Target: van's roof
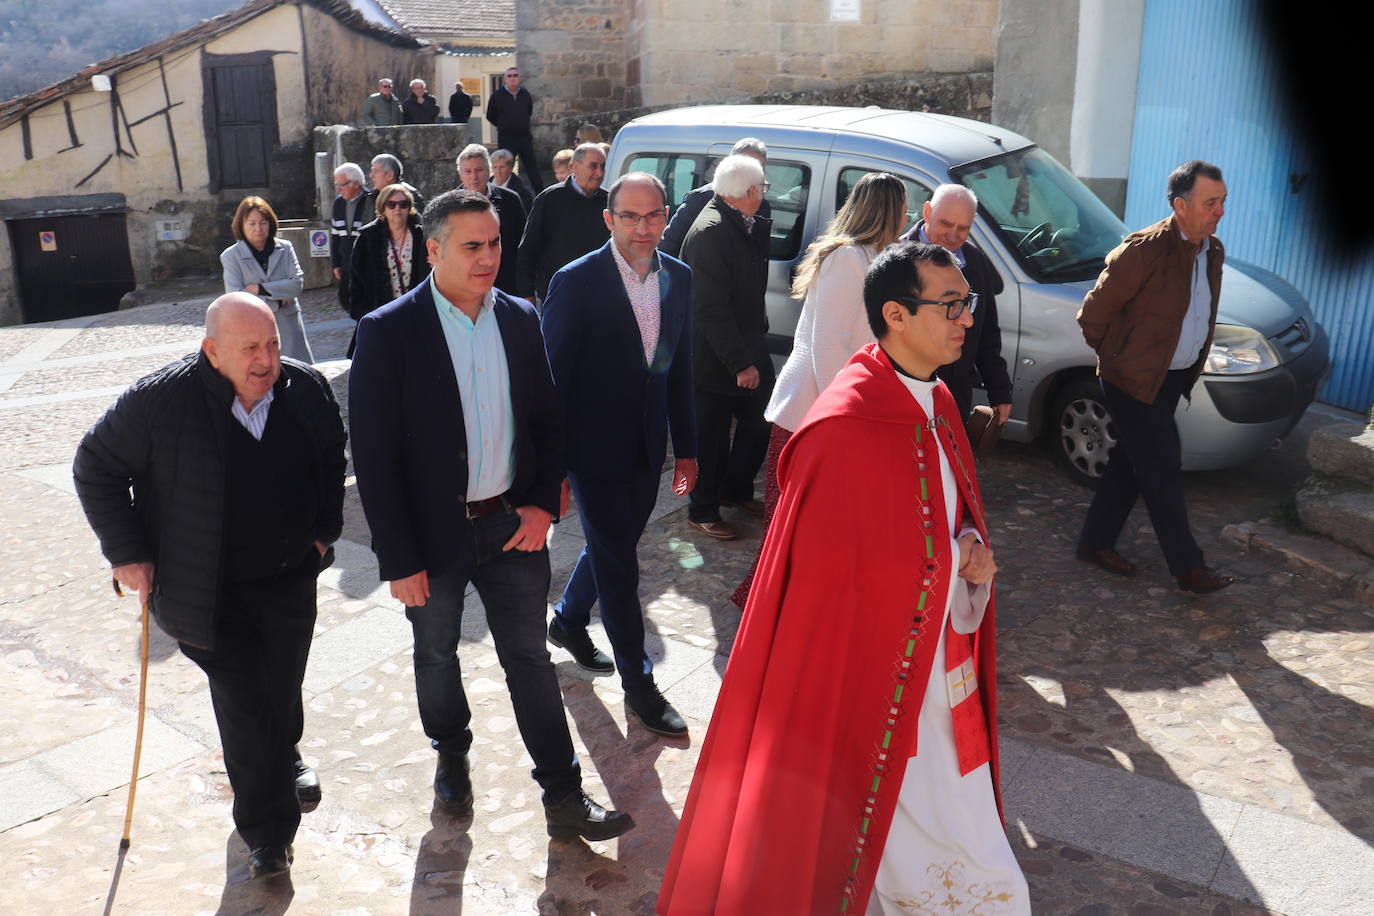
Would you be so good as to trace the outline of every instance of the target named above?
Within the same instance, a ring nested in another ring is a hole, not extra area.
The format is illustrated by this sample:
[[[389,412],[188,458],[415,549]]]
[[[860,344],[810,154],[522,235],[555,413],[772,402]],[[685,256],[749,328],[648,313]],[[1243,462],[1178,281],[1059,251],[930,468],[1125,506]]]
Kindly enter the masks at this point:
[[[733,128],[729,133],[744,136],[755,128],[796,132],[791,143],[804,144],[806,133],[829,132],[852,135],[927,149],[952,164],[976,160],[1032,145],[1028,139],[1011,131],[983,122],[937,114],[888,109],[829,106],[779,105],[701,105],[670,109],[635,119],[631,124],[652,134],[655,127],[698,127],[720,133],[722,127]],[[825,141],[808,145],[830,148],[832,143]]]

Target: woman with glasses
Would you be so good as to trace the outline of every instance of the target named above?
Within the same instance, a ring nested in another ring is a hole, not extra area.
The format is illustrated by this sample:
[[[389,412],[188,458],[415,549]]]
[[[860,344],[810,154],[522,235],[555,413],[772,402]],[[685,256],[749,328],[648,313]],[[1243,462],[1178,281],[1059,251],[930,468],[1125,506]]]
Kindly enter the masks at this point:
[[[237,208],[230,227],[236,241],[220,254],[225,292],[246,291],[258,296],[274,307],[282,355],[313,364],[313,356],[305,331],[297,300],[304,288],[304,275],[292,245],[276,237],[280,222],[271,207],[261,196],[244,197]]]
[[[401,183],[385,186],[376,197],[376,218],[359,230],[350,259],[350,312],[355,321],[418,286],[428,276],[429,268],[424,237],[410,190]],[[350,342],[347,355],[352,358],[356,340],[356,330],[354,340]]]
[[[863,281],[872,258],[898,238],[906,219],[906,196],[903,182],[891,173],[867,173],[856,184],[826,232],[813,241],[798,268],[792,286],[792,297],[804,300],[790,356],[778,376],[765,415],[772,427],[765,468],[764,534],[778,502],[777,461],[782,449],[818,396],[857,350],[874,341],[863,304]],[[752,568],[732,597],[737,606],[744,607],[754,575]]]

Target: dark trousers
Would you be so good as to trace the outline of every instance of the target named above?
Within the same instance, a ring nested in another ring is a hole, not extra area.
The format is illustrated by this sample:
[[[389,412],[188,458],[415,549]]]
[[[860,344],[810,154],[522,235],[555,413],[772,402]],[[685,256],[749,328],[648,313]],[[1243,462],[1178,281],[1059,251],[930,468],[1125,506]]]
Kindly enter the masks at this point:
[[[500,147],[508,150],[519,160],[521,173],[529,182],[534,193],[538,194],[545,186],[536,156],[531,135],[517,136],[511,136],[503,133],[498,130],[498,143]]]
[[[533,776],[543,789],[545,801],[553,803],[580,789],[580,766],[573,749],[557,679],[545,642],[546,602],[551,576],[547,548],[533,552],[501,549],[519,527],[519,515],[510,509],[472,520],[472,547],[441,575],[429,578],[430,597],[423,606],[406,608],[414,633],[414,667],[421,724],[435,749],[446,754],[465,754],[472,744],[471,713],[461,681],[457,652],[466,587],[472,581],[482,602],[510,693],[519,732],[535,764]]]
[[[625,689],[648,684],[653,666],[644,649],[644,621],[638,593],[639,574],[637,547],[656,500],[661,471],[645,467],[613,479],[568,475],[587,542],[554,612],[567,629],[583,629],[588,625],[593,604],[600,602],[601,616]]]
[[[273,579],[227,586],[221,596],[221,620],[213,652],[182,644],[182,652],[206,672],[224,754],[225,767],[234,794],[233,819],[240,835],[250,849],[292,842],[301,818],[295,787],[296,746],[304,730],[301,690],[316,614],[316,576],[319,558],[313,549],[304,564]]]
[[[1203,565],[1203,555],[1191,532],[1184,498],[1180,440],[1173,415],[1188,382],[1188,370],[1170,370],[1155,400],[1146,405],[1105,381],[1101,383],[1117,434],[1117,442],[1084,523],[1079,546],[1096,549],[1114,547],[1138,496],[1142,496],[1171,574],[1177,577]]]
[[[767,452],[771,426],[763,417],[772,389],[771,381],[752,390],[743,390],[738,394],[726,394],[696,389],[695,397],[698,432],[698,479],[690,497],[689,520],[700,523],[720,520],[719,500],[742,502],[754,498],[754,479],[762,465]],[[735,421],[733,441],[731,435],[731,419]]]

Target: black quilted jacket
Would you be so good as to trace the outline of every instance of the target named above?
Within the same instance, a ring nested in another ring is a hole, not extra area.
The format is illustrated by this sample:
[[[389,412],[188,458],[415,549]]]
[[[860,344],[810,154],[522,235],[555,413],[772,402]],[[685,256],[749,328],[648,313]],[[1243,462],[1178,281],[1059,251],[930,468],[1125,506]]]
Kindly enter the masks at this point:
[[[85,435],[76,453],[73,469],[77,493],[107,560],[114,566],[150,561],[155,564],[152,610],[159,625],[174,639],[205,649],[214,649],[220,577],[225,551],[226,438],[234,394],[232,386],[199,350],[135,382]],[[341,534],[345,433],[337,404],[326,380],[310,366],[284,357],[271,409],[293,411],[313,443],[314,476],[320,488],[314,539],[331,545]],[[321,565],[332,563],[332,548]]]

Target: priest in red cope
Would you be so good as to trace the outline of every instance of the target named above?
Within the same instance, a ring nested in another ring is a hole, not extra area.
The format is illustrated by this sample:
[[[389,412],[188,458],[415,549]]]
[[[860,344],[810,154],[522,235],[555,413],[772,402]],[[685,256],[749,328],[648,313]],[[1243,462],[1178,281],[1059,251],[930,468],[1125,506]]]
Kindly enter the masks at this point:
[[[962,417],[935,369],[957,359],[977,301],[948,251],[930,244],[900,241],[876,257],[864,281],[864,306],[877,342],[858,352],[816,402],[782,454],[778,468],[782,491],[686,804],[657,907],[666,916],[761,914],[1030,913],[1027,886],[1004,833],[998,795],[992,578],[996,569]]]

